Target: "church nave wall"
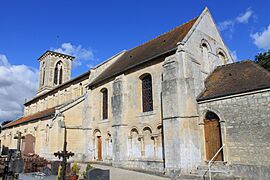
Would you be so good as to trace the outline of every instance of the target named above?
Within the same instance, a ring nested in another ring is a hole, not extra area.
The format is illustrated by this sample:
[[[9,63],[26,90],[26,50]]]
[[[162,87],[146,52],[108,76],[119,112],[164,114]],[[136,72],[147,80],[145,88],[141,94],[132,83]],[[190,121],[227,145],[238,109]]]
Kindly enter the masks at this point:
[[[45,110],[49,108],[58,106],[71,101],[81,96],[86,93],[86,88],[85,88],[88,83],[88,79],[83,79],[85,80],[80,81],[75,84],[71,84],[66,87],[59,90],[55,92],[37,100],[37,102],[35,102],[26,106],[25,107],[25,113],[24,115],[26,116]]]

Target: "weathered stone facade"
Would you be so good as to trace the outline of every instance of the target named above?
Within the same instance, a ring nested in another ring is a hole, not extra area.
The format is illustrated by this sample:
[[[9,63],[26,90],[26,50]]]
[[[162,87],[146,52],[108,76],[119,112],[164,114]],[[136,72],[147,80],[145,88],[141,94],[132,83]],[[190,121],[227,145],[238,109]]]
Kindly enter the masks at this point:
[[[222,161],[232,165],[231,171],[247,172],[249,168],[258,168],[264,172],[257,172],[265,175],[264,170],[269,169],[269,134],[267,130],[269,126],[268,104],[270,95],[268,90],[235,96],[231,96],[221,99],[211,99],[198,101],[197,97],[205,90],[205,82],[218,66],[232,63],[233,61],[221,37],[209,12],[206,8],[200,16],[169,32],[142,45],[128,51],[124,51],[116,55],[82,75],[69,81],[68,80],[37,96],[25,103],[25,116],[3,127],[1,138],[2,144],[12,148],[16,147],[16,141],[12,139],[18,131],[25,135],[32,134],[36,139],[34,152],[50,160],[57,160],[52,154],[63,147],[64,126],[68,128],[67,133],[68,150],[76,154],[69,161],[88,162],[103,162],[119,167],[162,173],[169,175],[189,174],[194,171],[208,160],[206,156],[204,120],[207,112],[211,111],[219,116],[220,129],[222,141],[221,145],[226,144],[223,153]],[[146,98],[150,102],[151,108],[144,110]],[[148,77],[147,93],[145,96],[145,88],[144,77]],[[46,110],[50,108],[54,110],[48,114]],[[233,173],[242,177],[241,173]],[[132,58],[138,58],[134,63]],[[153,54],[158,50],[160,54]],[[151,83],[151,90],[148,89]]]

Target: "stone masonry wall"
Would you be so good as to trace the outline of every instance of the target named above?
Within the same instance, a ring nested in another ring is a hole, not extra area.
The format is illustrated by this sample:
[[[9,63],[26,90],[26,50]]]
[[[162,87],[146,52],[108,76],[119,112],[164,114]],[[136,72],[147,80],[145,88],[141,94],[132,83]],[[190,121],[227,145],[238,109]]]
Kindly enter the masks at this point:
[[[270,113],[270,91],[259,92],[252,94],[229,98],[221,100],[208,102],[199,104],[199,107],[202,117],[204,116],[207,110],[211,110],[217,114],[220,118],[221,124],[225,123],[225,131],[226,132],[222,133],[224,142],[222,143],[226,144],[224,157],[228,162],[230,164],[257,165],[270,166]]]

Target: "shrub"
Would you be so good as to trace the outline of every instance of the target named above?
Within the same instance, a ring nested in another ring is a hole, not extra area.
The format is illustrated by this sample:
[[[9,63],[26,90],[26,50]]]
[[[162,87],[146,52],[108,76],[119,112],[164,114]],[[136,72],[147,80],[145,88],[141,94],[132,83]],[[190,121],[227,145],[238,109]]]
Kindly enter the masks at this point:
[[[74,163],[72,167],[72,171],[76,176],[79,172],[79,167],[77,163]]]
[[[86,167],[86,172],[87,172],[91,169],[93,168],[89,162]]]

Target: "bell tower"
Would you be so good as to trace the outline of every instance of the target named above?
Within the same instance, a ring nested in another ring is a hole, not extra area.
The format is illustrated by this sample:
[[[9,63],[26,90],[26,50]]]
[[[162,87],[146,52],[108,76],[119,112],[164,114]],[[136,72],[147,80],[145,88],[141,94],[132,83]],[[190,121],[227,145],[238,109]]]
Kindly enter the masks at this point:
[[[39,87],[37,92],[37,96],[38,95],[45,93],[49,91],[55,87],[64,83],[65,82],[70,80],[71,76],[71,64],[73,60],[75,57],[68,55],[48,50],[38,59],[40,63],[40,71],[39,76],[40,74],[39,83]]]

